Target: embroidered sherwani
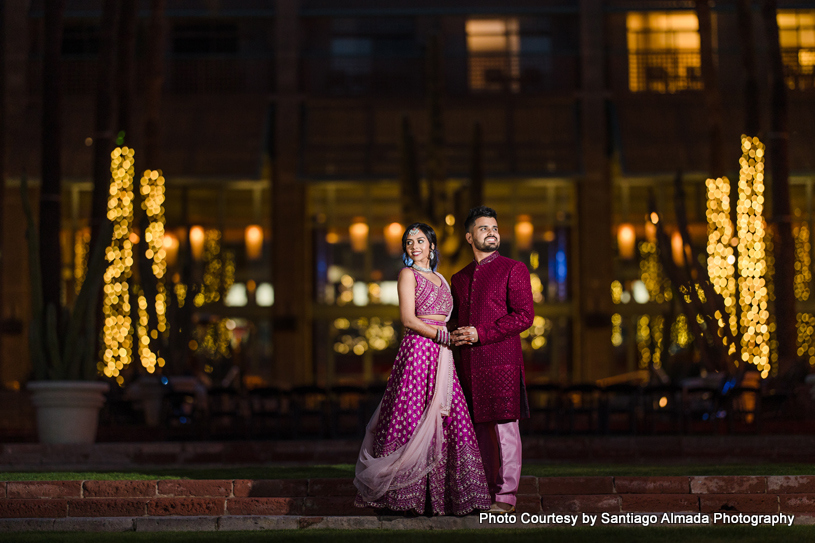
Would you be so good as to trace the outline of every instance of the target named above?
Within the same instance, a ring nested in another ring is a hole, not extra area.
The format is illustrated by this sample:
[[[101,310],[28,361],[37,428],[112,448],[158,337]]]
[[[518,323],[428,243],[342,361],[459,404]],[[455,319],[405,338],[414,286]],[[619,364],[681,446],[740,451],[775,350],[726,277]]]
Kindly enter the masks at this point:
[[[528,418],[529,412],[524,381],[523,357],[520,334],[532,325],[534,313],[530,274],[523,263],[502,256],[495,251],[479,263],[474,261],[452,277],[451,284],[455,307],[450,324],[459,327],[472,326],[476,328],[479,340],[475,345],[460,347],[462,367],[461,381],[465,392],[472,402],[474,423]]]
[[[515,507],[521,474],[522,450],[518,420],[530,416],[524,381],[524,373],[520,334],[531,326],[534,316],[530,277],[528,270],[523,264],[494,252],[479,263],[473,262],[452,277],[451,283],[455,306],[453,317],[458,319],[454,326],[474,326],[478,334],[478,341],[470,346],[461,346],[462,372],[462,386],[472,404],[474,427],[492,500]]]

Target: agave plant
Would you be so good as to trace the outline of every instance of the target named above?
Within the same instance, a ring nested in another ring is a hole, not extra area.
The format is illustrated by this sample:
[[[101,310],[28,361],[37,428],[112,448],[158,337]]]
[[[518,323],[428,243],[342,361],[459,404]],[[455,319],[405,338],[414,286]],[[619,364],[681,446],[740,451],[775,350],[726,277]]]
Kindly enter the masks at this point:
[[[102,286],[105,268],[105,241],[112,238],[113,225],[107,220],[102,228],[89,257],[86,278],[72,308],[58,308],[51,304],[44,307],[39,241],[29,198],[27,180],[24,175],[21,180],[22,201],[27,223],[28,257],[31,281],[32,317],[29,328],[30,353],[36,380],[88,380],[96,377],[96,312],[98,297]],[[62,312],[61,319],[56,318],[58,310]]]

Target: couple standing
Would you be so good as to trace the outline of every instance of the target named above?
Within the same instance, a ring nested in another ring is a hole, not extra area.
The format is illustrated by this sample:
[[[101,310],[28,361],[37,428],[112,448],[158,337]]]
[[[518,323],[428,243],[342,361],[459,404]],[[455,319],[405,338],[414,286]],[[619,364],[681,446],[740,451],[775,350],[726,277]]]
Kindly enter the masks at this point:
[[[452,277],[452,291],[442,276],[435,272],[440,259],[434,230],[421,222],[410,226],[401,238],[406,267],[400,273],[398,281],[401,320],[406,330],[383,398],[368,425],[356,467],[357,505],[421,514],[428,510],[437,515],[450,514],[462,515],[478,509],[501,513],[514,511],[521,470],[521,445],[518,420],[529,416],[524,379],[520,334],[532,324],[534,315],[529,270],[521,263],[498,255],[500,240],[496,212],[482,205],[471,210],[464,224],[466,241],[471,245],[475,260]],[[459,384],[450,347],[460,346],[463,375]],[[471,422],[467,399],[473,412]]]

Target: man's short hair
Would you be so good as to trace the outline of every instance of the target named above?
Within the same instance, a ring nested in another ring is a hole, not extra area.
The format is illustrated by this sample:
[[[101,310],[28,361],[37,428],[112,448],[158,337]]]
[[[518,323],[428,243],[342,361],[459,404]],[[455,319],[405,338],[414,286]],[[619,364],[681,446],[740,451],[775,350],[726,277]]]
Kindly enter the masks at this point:
[[[497,214],[495,210],[489,207],[483,205],[470,209],[467,217],[464,223],[465,232],[470,232],[476,220],[482,217],[489,217],[497,220]]]

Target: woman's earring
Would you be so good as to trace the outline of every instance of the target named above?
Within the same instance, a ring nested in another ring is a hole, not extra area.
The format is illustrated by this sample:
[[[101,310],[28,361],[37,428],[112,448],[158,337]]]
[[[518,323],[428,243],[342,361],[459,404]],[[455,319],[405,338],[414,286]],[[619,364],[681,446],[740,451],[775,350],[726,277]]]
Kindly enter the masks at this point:
[[[433,259],[434,261],[435,255],[434,251],[431,251],[429,257],[429,258],[432,262]]]

